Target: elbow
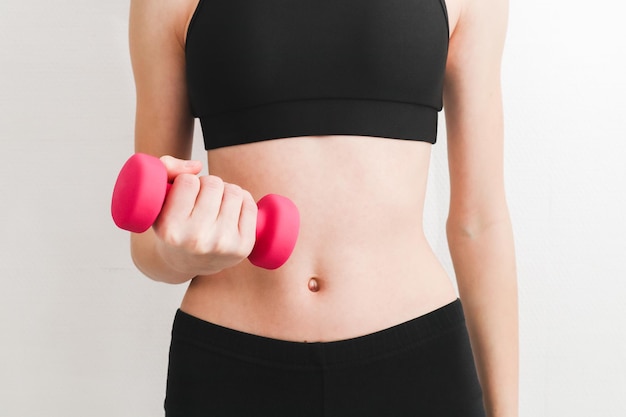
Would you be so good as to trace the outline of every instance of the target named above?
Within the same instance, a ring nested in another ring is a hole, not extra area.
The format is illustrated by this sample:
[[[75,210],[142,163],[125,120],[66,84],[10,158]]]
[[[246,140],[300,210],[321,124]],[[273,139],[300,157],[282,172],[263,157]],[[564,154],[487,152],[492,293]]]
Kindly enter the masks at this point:
[[[446,233],[449,240],[457,240],[459,239],[472,241],[477,239],[484,234],[486,230],[493,226],[494,223],[484,221],[484,219],[471,219],[460,221],[449,217],[446,226]]]
[[[145,256],[144,251],[142,244],[138,240],[135,234],[131,233],[130,242],[130,256],[135,268],[145,276],[151,279],[156,280],[148,272],[145,266]]]
[[[460,240],[465,241],[475,241],[486,235],[490,234],[494,231],[505,229],[508,230],[512,228],[509,214],[507,207],[502,207],[497,210],[481,211],[463,215],[451,213],[446,222],[446,232],[449,242]]]

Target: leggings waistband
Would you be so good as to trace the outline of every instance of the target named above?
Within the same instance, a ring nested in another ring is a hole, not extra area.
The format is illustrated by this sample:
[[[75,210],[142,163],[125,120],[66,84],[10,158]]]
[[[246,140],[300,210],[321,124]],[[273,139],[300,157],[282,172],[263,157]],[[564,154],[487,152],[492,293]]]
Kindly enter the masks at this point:
[[[172,333],[172,340],[189,343],[213,352],[257,363],[265,362],[274,366],[280,365],[294,368],[305,368],[339,364],[345,365],[357,361],[361,362],[378,358],[425,343],[431,339],[465,323],[461,302],[457,299],[451,303],[404,323],[363,336],[338,341],[322,342],[294,342],[260,336],[231,329],[205,321],[178,310],[175,317]]]

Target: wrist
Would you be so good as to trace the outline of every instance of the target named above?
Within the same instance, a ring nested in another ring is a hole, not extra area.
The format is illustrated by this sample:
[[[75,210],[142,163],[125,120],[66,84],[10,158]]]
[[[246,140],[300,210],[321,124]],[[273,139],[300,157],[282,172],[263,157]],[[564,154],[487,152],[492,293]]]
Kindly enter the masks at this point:
[[[158,244],[151,229],[141,234],[131,234],[131,257],[137,269],[147,277],[156,281],[172,284],[178,284],[186,282],[195,277],[195,275],[189,272],[181,271],[175,268],[159,253]]]
[[[211,275],[219,272],[224,268],[219,268],[215,266],[205,257],[199,257],[188,253],[180,248],[172,247],[158,239],[155,246],[157,254],[167,266],[170,273],[173,277],[175,276],[179,279],[186,281],[200,275]]]

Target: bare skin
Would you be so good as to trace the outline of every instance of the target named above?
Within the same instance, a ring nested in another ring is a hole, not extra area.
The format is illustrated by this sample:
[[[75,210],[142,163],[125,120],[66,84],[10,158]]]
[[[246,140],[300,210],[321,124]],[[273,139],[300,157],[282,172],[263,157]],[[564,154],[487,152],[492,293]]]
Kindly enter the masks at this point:
[[[172,283],[191,281],[180,309],[201,319],[246,332],[285,340],[300,341],[332,341],[363,335],[415,318],[450,302],[458,295],[423,235],[422,220],[431,145],[424,142],[348,136],[286,138],[208,151],[209,176],[198,178],[201,164],[184,162],[190,157],[193,122],[188,106],[184,72],[185,35],[198,0],[132,0],[131,5],[131,53],[137,89],[136,151],[162,156],[174,185],[165,207],[153,229],[131,237],[132,256],[138,268],[152,279]],[[501,0],[448,0],[451,37],[444,96],[452,193],[447,233],[489,416],[517,416],[517,290],[512,233],[504,192],[502,158],[503,142],[500,63],[506,28],[507,3]],[[283,267],[272,272],[254,267],[245,259],[254,244],[255,200],[268,193],[278,193],[293,199],[301,213],[301,232],[293,255]]]
[[[328,341],[363,335],[409,320],[454,300],[457,296],[449,279],[430,249],[423,235],[421,221],[430,144],[387,139],[352,137],[326,137],[322,138],[302,138],[226,148],[210,152],[209,161],[211,172],[227,181],[241,185],[257,199],[271,191],[291,197],[300,210],[302,227],[296,249],[287,263],[277,271],[268,271],[253,267],[246,261],[213,275],[194,279],[182,303],[182,309],[207,320],[252,333],[288,340]],[[310,291],[309,284],[313,277],[318,286],[318,292]],[[292,155],[307,155],[303,159]]]

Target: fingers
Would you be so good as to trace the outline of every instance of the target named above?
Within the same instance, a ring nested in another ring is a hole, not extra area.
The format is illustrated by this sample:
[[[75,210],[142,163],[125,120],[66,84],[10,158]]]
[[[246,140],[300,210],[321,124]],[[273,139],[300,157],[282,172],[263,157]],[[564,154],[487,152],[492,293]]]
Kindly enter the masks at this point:
[[[241,214],[239,220],[239,229],[240,235],[243,241],[243,245],[246,247],[247,254],[251,252],[254,246],[256,239],[256,231],[258,211],[258,207],[250,192],[244,191],[243,201],[241,209]]]
[[[223,182],[220,178],[214,176],[200,177],[201,185],[192,215],[203,223],[214,222],[221,232],[231,234],[236,233],[241,237],[254,240],[256,227],[257,206],[251,194],[237,185]]]
[[[219,214],[225,188],[225,184],[221,178],[209,175],[211,176],[204,176],[199,178],[200,188],[195,202],[195,206],[191,214],[197,218],[202,218],[207,219],[212,222],[215,222]]]
[[[166,155],[159,158],[167,170],[168,176],[168,181],[172,181],[178,176],[182,174],[191,174],[195,175],[199,173],[202,169],[202,164],[200,161],[190,160],[183,160]]]
[[[241,209],[243,202],[243,190],[239,186],[232,184],[225,184],[219,215],[222,226],[227,230],[234,230],[238,232],[239,230],[238,224],[241,213]]]
[[[168,225],[170,230],[174,226],[183,225],[189,218],[194,209],[197,196],[200,189],[200,182],[197,176],[190,174],[181,174],[176,177],[172,186],[166,198],[158,218],[154,225],[158,229],[164,224]]]
[[[231,263],[245,258],[252,251],[256,238],[256,228],[257,206],[251,194],[237,185],[226,183],[218,177],[209,175],[200,177],[190,174],[179,174],[175,179],[159,216],[154,225],[157,235],[170,246],[177,247],[194,256],[205,256],[214,261]]]
[[[252,196],[249,192],[234,184],[225,184],[220,210],[218,217],[219,221],[219,228],[225,236],[231,236],[225,240],[235,242],[236,251],[246,256],[252,251],[256,238],[256,234],[257,214],[258,208]]]

